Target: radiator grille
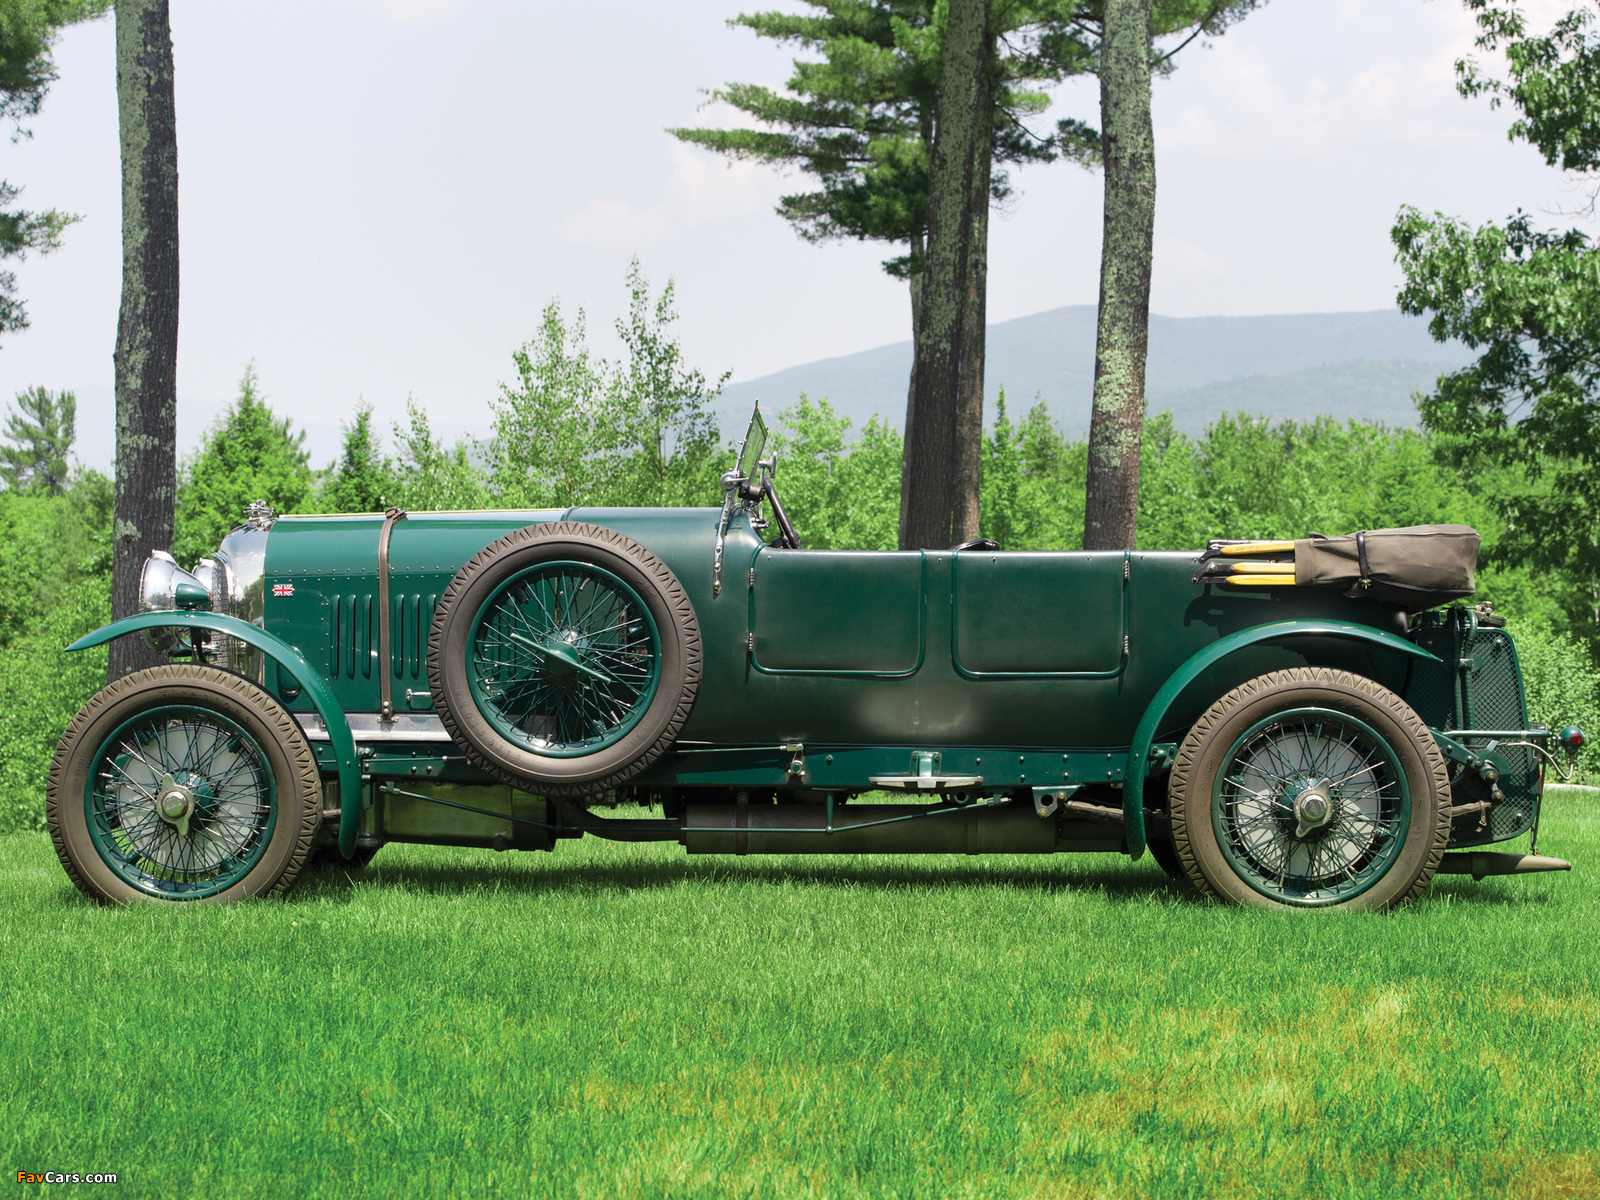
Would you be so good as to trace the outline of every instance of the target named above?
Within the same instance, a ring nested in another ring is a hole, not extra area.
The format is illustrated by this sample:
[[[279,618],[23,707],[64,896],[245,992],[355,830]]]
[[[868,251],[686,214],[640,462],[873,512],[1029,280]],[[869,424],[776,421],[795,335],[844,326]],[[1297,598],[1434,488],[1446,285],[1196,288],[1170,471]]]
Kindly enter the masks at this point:
[[[1468,673],[1466,699],[1472,728],[1516,731],[1527,728],[1526,704],[1513,644],[1504,630],[1477,629],[1466,639],[1467,653],[1474,665]],[[1540,783],[1538,758],[1529,747],[1496,748],[1495,754],[1503,764],[1499,785],[1506,799],[1491,807],[1487,831],[1477,832],[1475,821],[1458,844],[1470,844],[1508,839],[1526,830],[1532,824]],[[1470,740],[1474,750],[1487,744],[1483,739]]]
[[[1505,630],[1470,626],[1464,610],[1452,610],[1449,623],[1417,631],[1417,643],[1444,660],[1440,663],[1417,663],[1405,697],[1428,725],[1447,733],[1460,729],[1522,730],[1527,728],[1526,704],[1513,642]],[[1489,810],[1486,827],[1480,830],[1476,814],[1457,821],[1450,841],[1453,846],[1477,845],[1507,839],[1526,831],[1534,820],[1541,786],[1539,760],[1532,748],[1497,746],[1493,754],[1502,771],[1498,783],[1504,798]],[[1473,775],[1459,773],[1452,763],[1454,804],[1474,803],[1488,798],[1488,789]],[[1477,752],[1487,747],[1489,738],[1459,739]],[[1462,660],[1472,663],[1463,669]]]

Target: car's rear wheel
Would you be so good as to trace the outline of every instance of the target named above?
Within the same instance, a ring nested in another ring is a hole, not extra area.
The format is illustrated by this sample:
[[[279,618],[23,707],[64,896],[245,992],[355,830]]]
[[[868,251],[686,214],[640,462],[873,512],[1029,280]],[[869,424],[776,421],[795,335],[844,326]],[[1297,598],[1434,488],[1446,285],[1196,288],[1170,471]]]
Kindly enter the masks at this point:
[[[68,874],[85,893],[112,902],[147,900],[228,902],[287,890],[308,857],[321,817],[321,788],[314,756],[294,718],[260,688],[241,676],[199,665],[173,665],[137,672],[114,682],[95,695],[68,726],[52,762],[46,794],[47,819],[55,847]]]
[[[1438,868],[1449,836],[1449,783],[1445,762],[1420,718],[1402,699],[1373,681],[1347,672],[1316,668],[1298,668],[1258,677],[1229,692],[1204,713],[1181,744],[1170,783],[1173,844],[1189,878],[1205,893],[1238,903],[1267,908],[1383,909],[1421,894]]]
[[[701,671],[700,636],[692,605],[671,571],[648,550],[615,531],[581,523],[559,522],[520,529],[485,548],[461,569],[440,601],[429,637],[428,668],[435,703],[447,728],[472,762],[517,787],[555,797],[589,794],[620,786],[650,765],[672,744],[693,706]]]

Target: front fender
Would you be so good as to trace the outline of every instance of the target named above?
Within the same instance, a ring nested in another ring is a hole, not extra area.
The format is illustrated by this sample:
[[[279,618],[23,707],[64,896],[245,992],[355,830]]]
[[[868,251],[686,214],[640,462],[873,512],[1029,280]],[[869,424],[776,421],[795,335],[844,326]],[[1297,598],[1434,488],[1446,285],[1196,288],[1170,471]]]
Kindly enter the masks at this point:
[[[1143,805],[1143,784],[1149,765],[1150,747],[1164,717],[1181,692],[1211,666],[1240,648],[1287,637],[1314,635],[1356,640],[1428,661],[1439,662],[1438,657],[1397,635],[1353,622],[1332,619],[1279,621],[1249,628],[1224,637],[1195,654],[1167,679],[1145,710],[1127,754],[1124,781],[1124,821],[1126,838],[1131,858],[1140,858],[1147,844]]]
[[[67,653],[98,646],[127,634],[157,627],[181,627],[198,628],[222,633],[253,646],[275,660],[309,696],[327,730],[335,753],[341,800],[339,847],[346,859],[354,854],[362,809],[361,779],[353,737],[340,705],[321,675],[312,670],[298,651],[278,637],[236,617],[207,612],[168,611],[145,613],[119,620],[82,637],[66,648]]]

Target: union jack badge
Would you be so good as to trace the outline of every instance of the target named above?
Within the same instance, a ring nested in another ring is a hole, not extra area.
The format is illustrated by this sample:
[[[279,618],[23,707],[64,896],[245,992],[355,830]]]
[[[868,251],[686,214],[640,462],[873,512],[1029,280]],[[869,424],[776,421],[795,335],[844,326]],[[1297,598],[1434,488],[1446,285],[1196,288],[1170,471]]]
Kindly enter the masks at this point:
[[[288,597],[294,595],[294,585],[291,583],[279,583],[273,585],[273,589],[272,593],[274,597]]]

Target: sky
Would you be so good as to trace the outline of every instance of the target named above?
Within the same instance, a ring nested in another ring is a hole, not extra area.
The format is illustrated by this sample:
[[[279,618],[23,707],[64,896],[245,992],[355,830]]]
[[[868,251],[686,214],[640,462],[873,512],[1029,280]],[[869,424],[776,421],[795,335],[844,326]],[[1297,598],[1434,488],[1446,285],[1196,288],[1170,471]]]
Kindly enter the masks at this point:
[[[587,312],[592,347],[610,354],[631,255],[655,284],[675,280],[682,342],[690,364],[740,380],[909,337],[907,291],[878,267],[892,250],[876,244],[807,245],[772,208],[807,181],[682,146],[665,128],[733,123],[701,90],[734,80],[782,86],[795,52],[725,26],[736,0],[580,5],[498,0],[172,0],[180,187],[180,425],[230,399],[251,360],[273,407],[302,423],[336,427],[364,398],[386,425],[413,395],[445,427],[487,425],[492,397],[550,301]],[[1561,222],[1582,197],[1529,147],[1506,141],[1507,115],[1454,93],[1453,61],[1472,50],[1474,27],[1459,0],[1273,0],[1209,46],[1191,45],[1154,93],[1158,183],[1152,311],[1175,316],[1370,310],[1392,306],[1400,279],[1387,233],[1403,203],[1483,222],[1525,208]],[[78,391],[84,444],[109,445],[113,348],[120,290],[120,196],[113,35],[110,19],[64,32],[55,51],[59,76],[26,140],[0,143],[0,177],[25,188],[22,204],[83,214],[58,253],[16,267],[33,326],[0,342],[0,399],[35,384]],[[1102,180],[1059,163],[1018,172],[1017,195],[991,223],[989,317],[992,322],[1096,299]],[[1083,80],[1060,88],[1053,113],[1097,121],[1095,84]],[[1524,5],[1539,29],[1569,4],[1538,0]]]

